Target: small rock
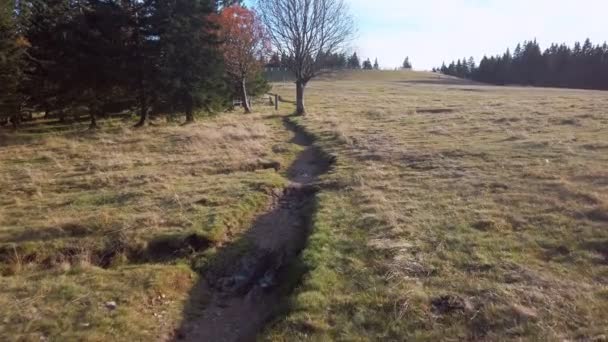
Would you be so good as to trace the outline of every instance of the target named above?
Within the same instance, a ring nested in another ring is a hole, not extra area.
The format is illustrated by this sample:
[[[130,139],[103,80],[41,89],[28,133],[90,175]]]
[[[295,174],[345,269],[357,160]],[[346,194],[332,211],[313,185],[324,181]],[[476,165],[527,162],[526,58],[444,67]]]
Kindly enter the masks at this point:
[[[90,327],[90,323],[81,323],[80,325],[81,327],[86,328]]]
[[[105,307],[110,310],[115,310],[117,307],[117,303],[114,301],[109,301],[105,303]]]
[[[524,321],[535,320],[539,317],[537,313],[534,309],[517,304],[514,304],[512,307],[513,310],[518,317]]]

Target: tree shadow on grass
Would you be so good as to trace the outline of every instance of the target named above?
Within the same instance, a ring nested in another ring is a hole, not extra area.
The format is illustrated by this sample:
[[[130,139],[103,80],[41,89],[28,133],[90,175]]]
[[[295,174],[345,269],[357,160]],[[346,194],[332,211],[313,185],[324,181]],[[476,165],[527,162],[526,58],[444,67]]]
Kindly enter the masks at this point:
[[[320,175],[329,171],[333,161],[312,145],[313,141],[312,137],[286,119],[285,124],[286,128],[295,133],[291,143],[306,147],[286,172],[291,183],[281,194],[275,194],[270,209],[255,220],[251,227],[242,238],[218,251],[209,259],[203,259],[203,264],[196,267],[202,275],[201,279],[192,290],[184,311],[184,320],[175,331],[173,338],[177,340],[190,341],[254,341],[269,321],[285,308],[285,297],[289,295],[300,281],[305,271],[299,256],[305,245],[310,232],[311,220],[315,207],[317,188],[315,182]]]

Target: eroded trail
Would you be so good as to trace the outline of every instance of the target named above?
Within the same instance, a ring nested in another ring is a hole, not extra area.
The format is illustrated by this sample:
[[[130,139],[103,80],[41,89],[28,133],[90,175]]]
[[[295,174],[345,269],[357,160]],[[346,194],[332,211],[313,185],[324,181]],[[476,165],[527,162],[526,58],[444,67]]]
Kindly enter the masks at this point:
[[[273,203],[268,212],[260,216],[249,230],[245,238],[248,244],[247,251],[244,255],[237,257],[217,269],[212,269],[204,275],[205,281],[200,284],[197,290],[207,303],[200,303],[204,308],[194,318],[190,317],[177,332],[178,341],[255,341],[257,335],[276,312],[285,290],[281,283],[285,275],[287,266],[295,260],[305,245],[309,230],[309,220],[312,214],[314,197],[316,192],[314,184],[318,176],[328,171],[330,163],[312,144],[312,140],[308,136],[286,121],[285,126],[295,134],[291,142],[305,147],[296,160],[288,169],[289,185],[282,193],[274,195]]]

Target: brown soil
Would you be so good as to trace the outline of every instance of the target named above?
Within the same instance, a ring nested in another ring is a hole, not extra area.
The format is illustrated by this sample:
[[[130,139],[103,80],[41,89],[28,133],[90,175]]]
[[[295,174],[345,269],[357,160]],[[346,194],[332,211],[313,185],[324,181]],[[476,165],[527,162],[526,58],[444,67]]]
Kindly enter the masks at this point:
[[[195,317],[188,317],[176,333],[176,339],[180,341],[255,341],[257,335],[276,313],[285,292],[281,282],[285,275],[287,266],[298,257],[300,251],[304,248],[309,231],[309,218],[312,213],[316,178],[329,169],[330,163],[312,144],[312,138],[286,122],[286,127],[295,133],[291,142],[306,147],[287,171],[291,183],[282,193],[276,196],[269,211],[258,218],[248,232],[246,238],[251,244],[247,253],[227,262],[228,267],[209,271],[204,275],[205,281],[194,291],[198,294],[192,297],[205,299],[206,303],[200,303],[204,308],[197,312]]]

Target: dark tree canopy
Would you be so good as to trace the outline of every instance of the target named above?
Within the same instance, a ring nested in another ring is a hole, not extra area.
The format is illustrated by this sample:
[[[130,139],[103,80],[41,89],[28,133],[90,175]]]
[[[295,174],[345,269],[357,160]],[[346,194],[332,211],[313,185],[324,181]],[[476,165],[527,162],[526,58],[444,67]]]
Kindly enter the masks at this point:
[[[97,126],[97,118],[112,112],[136,109],[140,119],[138,125],[146,125],[151,114],[184,112],[188,121],[192,121],[194,110],[201,108],[208,109],[224,106],[232,94],[225,72],[214,16],[226,3],[217,4],[214,0],[24,0],[17,1],[2,0],[0,4],[0,82],[4,88],[0,97],[0,118],[22,117],[25,112],[44,112],[47,116],[65,118],[67,113],[87,112],[90,117],[92,129]],[[253,78],[259,81],[258,74]]]
[[[10,118],[16,126],[20,117],[14,115],[20,111],[24,101],[24,97],[20,89],[20,85],[23,79],[26,65],[25,62],[25,53],[27,46],[27,42],[18,34],[18,25],[14,11],[15,2],[11,1],[2,1],[0,4],[0,86],[2,87],[0,91],[0,123],[3,123]]]
[[[484,56],[477,67],[473,58],[460,60],[452,63],[448,66],[444,65],[439,69],[442,73],[458,77],[471,79],[482,82],[500,85],[513,84],[539,86],[564,87],[590,89],[608,89],[608,45],[605,43],[601,45],[594,45],[588,38],[583,44],[576,42],[572,48],[565,44],[553,44],[543,51],[536,40],[525,42],[516,46],[512,53],[508,48],[502,55],[488,57]]]
[[[348,59],[347,63],[347,67],[350,69],[361,69],[361,63],[359,58],[356,52]]]

